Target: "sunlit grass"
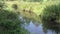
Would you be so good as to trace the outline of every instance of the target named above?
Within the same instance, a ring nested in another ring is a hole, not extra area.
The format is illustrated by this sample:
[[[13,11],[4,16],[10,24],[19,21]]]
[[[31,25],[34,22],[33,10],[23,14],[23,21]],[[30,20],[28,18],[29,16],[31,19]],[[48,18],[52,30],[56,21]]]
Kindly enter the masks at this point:
[[[45,7],[50,5],[54,4],[58,4],[60,1],[49,1],[44,3],[38,2],[25,2],[13,1],[8,1],[7,0],[6,5],[8,5],[8,6],[12,11],[12,7],[11,7],[13,4],[17,4],[18,6],[18,10],[20,11],[24,9],[25,9],[29,10],[30,8],[31,7],[32,7],[31,10],[38,15],[41,14],[41,13]],[[53,2],[54,2],[55,3],[53,3]]]
[[[60,1],[48,1],[43,3],[39,2],[26,2],[20,1],[22,2],[18,1],[7,1],[5,2],[6,4],[9,8],[6,9],[13,10],[12,6],[13,4],[17,4],[18,8],[18,11],[23,15],[26,17],[30,18],[34,16],[31,16],[29,12],[25,12],[21,11],[24,9],[29,10],[31,9],[33,13],[34,11],[34,14],[39,15],[43,15],[43,11],[45,7],[46,9],[46,6],[48,6],[56,4],[56,5],[60,3]],[[15,11],[16,11],[16,10],[15,9]],[[35,17],[36,19],[36,16]]]
[[[39,15],[42,10],[44,6],[44,5],[39,2],[22,2],[15,1],[11,2],[6,2],[6,6],[7,4],[10,9],[13,7],[10,7],[14,4],[17,4],[18,6],[18,10],[20,11],[24,9],[30,10],[28,9],[30,9],[38,15]],[[33,9],[30,8],[31,6],[32,8]]]

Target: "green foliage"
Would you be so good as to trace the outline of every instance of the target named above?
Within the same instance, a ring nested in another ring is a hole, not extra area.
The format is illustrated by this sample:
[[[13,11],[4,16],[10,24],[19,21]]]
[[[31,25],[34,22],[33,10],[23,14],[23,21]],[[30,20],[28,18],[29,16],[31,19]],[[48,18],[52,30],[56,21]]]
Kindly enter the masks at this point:
[[[43,21],[50,21],[50,23],[52,19],[54,19],[58,21],[60,17],[60,4],[58,4],[56,5],[46,6],[46,8],[44,10],[42,17]]]
[[[9,34],[14,34],[15,32],[16,34],[20,32],[17,32],[17,28],[20,28],[20,23],[23,23],[20,20],[18,20],[18,15],[15,13],[7,10],[0,11],[0,26],[1,26],[0,28],[2,27],[4,27],[2,28],[3,32],[1,34],[5,32],[5,34],[9,33]],[[18,31],[20,31],[19,29]],[[7,31],[6,33],[5,31]],[[8,31],[9,30],[9,31]],[[11,32],[10,32],[11,31]]]
[[[4,2],[0,2],[0,9],[4,7]]]
[[[21,30],[22,31],[25,31],[23,33],[27,30],[23,30],[21,27],[21,23],[23,23],[23,22],[19,20],[18,15],[17,13],[11,10],[10,12],[10,10],[2,9],[0,11],[0,34],[22,34]],[[2,6],[6,6],[4,4],[0,3],[1,5],[0,4],[1,8],[5,8]]]

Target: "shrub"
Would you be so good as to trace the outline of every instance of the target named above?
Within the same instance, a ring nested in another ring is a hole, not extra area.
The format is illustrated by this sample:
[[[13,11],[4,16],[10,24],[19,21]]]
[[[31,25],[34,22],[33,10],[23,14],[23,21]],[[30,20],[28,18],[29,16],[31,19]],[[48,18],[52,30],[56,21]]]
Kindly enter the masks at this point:
[[[0,34],[20,34],[20,23],[22,23],[18,18],[18,14],[16,12],[3,9],[1,8],[5,8],[2,6],[6,6],[1,2],[0,3],[0,9],[1,7],[0,14]]]
[[[58,4],[56,5],[46,6],[46,7],[43,12],[42,19],[42,21],[49,22],[53,21],[51,22],[56,21],[58,21],[60,17],[60,4]]]
[[[24,30],[21,28],[21,23],[24,23],[18,18],[19,15],[17,14],[17,12],[14,12],[13,10],[6,10],[5,8],[7,7],[4,8],[4,7],[0,7],[5,9],[2,9],[0,10],[0,34],[22,34],[23,32],[25,34],[24,32],[27,30]],[[3,4],[3,6],[6,6]],[[1,3],[2,4],[2,3]],[[2,5],[1,5],[2,6]],[[23,31],[24,31],[24,32]]]

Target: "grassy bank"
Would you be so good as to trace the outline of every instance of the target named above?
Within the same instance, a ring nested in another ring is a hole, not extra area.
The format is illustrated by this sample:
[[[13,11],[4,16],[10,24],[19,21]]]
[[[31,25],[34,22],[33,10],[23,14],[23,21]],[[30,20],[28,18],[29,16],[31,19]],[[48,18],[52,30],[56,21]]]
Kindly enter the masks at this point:
[[[24,9],[28,10],[32,10],[34,13],[38,15],[42,13],[43,9],[47,6],[54,4],[58,4],[60,1],[50,1],[42,3],[40,2],[27,2],[15,1],[5,1],[7,6],[12,10],[12,6],[13,4],[17,4],[18,6],[18,10],[21,11]],[[54,3],[53,4],[53,2],[54,2]]]
[[[58,4],[60,3],[60,1],[47,1],[47,2],[43,2],[42,4],[41,2],[24,2],[24,1],[5,1],[5,3],[9,8],[5,8],[10,10],[13,10],[13,11],[18,11],[20,15],[20,14],[23,15],[24,17],[36,19],[35,20],[38,20],[39,18],[38,18],[40,16],[41,17],[43,15],[43,12],[44,12],[44,8],[46,8],[47,6],[55,5],[55,4],[57,5]],[[14,8],[11,7],[15,4],[17,5],[17,10],[15,10]],[[23,11],[23,10],[26,10],[26,11]],[[31,11],[29,12],[29,11]],[[54,2],[54,3],[53,3]],[[31,13],[30,12],[31,12]],[[34,17],[33,16],[34,16]]]

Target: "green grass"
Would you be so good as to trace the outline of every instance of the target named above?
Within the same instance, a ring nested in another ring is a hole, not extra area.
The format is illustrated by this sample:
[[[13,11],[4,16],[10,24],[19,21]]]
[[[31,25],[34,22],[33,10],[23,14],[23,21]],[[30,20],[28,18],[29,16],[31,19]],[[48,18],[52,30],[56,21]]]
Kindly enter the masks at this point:
[[[18,10],[21,11],[24,9],[29,10],[30,9],[35,13],[38,15],[41,14],[45,7],[50,5],[54,4],[58,4],[60,1],[49,1],[44,3],[38,2],[25,2],[13,1],[6,1],[6,5],[8,5],[8,6],[12,11],[12,7],[10,7],[14,4],[17,4],[18,6]],[[53,2],[54,2],[55,3],[53,3]],[[31,9],[31,7],[32,7],[32,8]]]
[[[8,2],[7,0],[6,5],[8,5],[8,6],[12,11],[11,7],[13,4],[17,4],[18,6],[18,10],[21,11],[24,9],[29,10],[30,9],[35,13],[38,15],[40,14],[44,6],[44,5],[39,2],[24,2],[12,1]],[[30,8],[31,7],[33,8]]]
[[[38,18],[40,14],[42,16],[44,11],[43,10],[44,10],[44,8],[46,8],[46,6],[50,6],[56,4],[56,5],[60,3],[60,1],[47,1],[47,2],[41,3],[41,2],[6,1],[5,3],[6,3],[7,6],[8,6],[6,9],[13,10],[13,11],[18,11],[21,15],[23,15],[24,17],[27,17],[27,18],[32,18],[36,20],[38,20],[39,18]],[[18,9],[17,10],[15,10],[12,8],[13,4],[16,4],[18,6]],[[28,12],[24,12],[24,11],[22,11],[23,9],[28,10]],[[31,14],[29,13],[29,10],[32,10],[33,13]],[[53,3],[53,2],[55,2]],[[8,7],[9,7],[9,8]],[[33,17],[34,16],[34,17]],[[41,19],[40,19],[41,20]]]

